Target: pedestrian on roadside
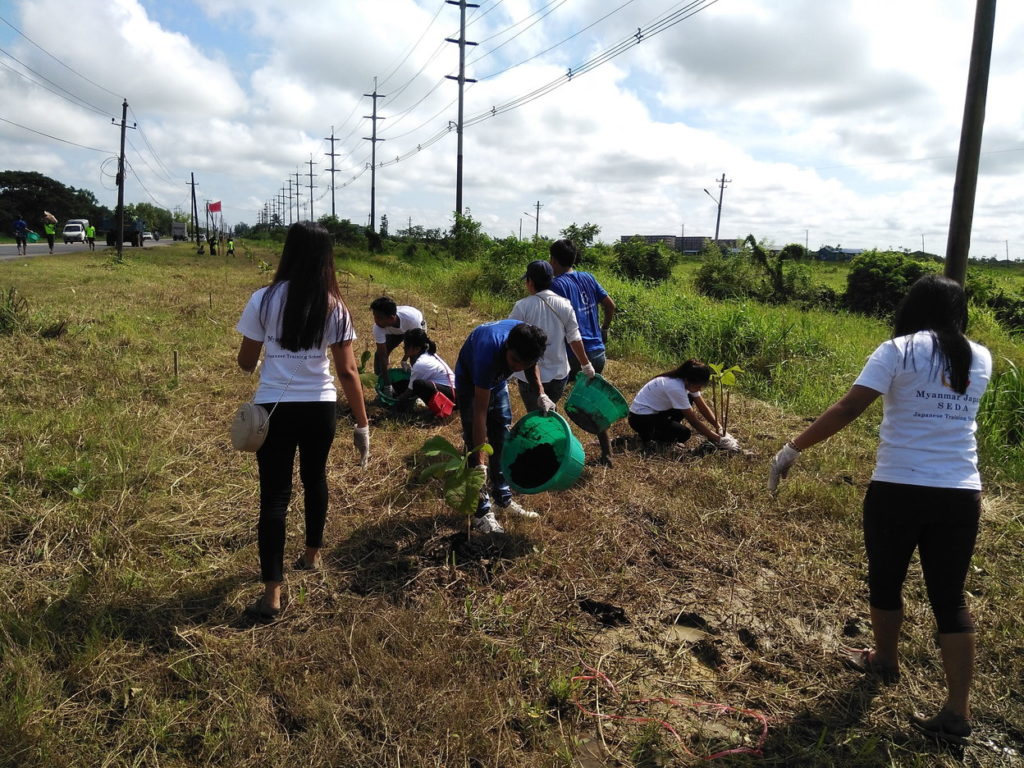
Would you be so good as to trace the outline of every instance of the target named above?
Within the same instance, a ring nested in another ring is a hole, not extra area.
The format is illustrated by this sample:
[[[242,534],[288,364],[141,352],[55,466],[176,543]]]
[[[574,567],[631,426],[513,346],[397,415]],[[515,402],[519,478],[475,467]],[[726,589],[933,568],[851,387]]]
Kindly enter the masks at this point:
[[[711,367],[696,359],[689,359],[676,368],[658,375],[639,390],[629,408],[628,423],[644,442],[667,444],[685,443],[695,430],[715,446],[730,451],[739,451],[738,441],[728,433],[722,435],[720,424],[702,396],[701,390],[711,380]]]
[[[56,222],[51,220],[50,218],[44,218],[44,232],[48,245],[50,255],[54,252],[55,233],[56,227]]]
[[[356,337],[351,317],[342,299],[336,280],[331,235],[319,224],[299,221],[289,228],[278,267],[270,286],[257,290],[249,300],[235,329],[243,335],[237,359],[240,368],[251,373],[258,367],[261,349],[266,348],[254,401],[271,413],[267,438],[256,454],[260,487],[258,539],[263,594],[245,612],[255,619],[268,622],[280,613],[285,541],[285,520],[291,497],[295,453],[299,453],[299,475],[304,489],[305,549],[295,562],[294,569],[311,570],[319,569],[328,504],[326,464],[337,426],[337,394],[328,358],[329,351],[355,423],[353,440],[364,468],[369,457],[369,429],[359,376],[351,343]]]
[[[875,349],[849,391],[776,454],[771,463],[768,487],[773,492],[803,451],[841,431],[881,395],[884,403],[875,468],[863,504],[864,540],[867,554],[870,615],[875,648],[842,648],[842,658],[847,665],[890,682],[899,674],[898,642],[903,617],[902,588],[914,549],[918,551],[928,597],[938,628],[938,640],[947,686],[946,702],[934,717],[912,713],[911,724],[923,733],[944,741],[959,743],[971,733],[969,696],[975,656],[975,626],[963,590],[978,531],[981,508],[981,487],[975,435],[978,404],[992,375],[990,351],[965,337],[968,319],[966,294],[958,282],[932,273],[915,282],[895,313],[892,338]]]
[[[390,297],[382,296],[371,302],[370,307],[374,322],[373,332],[376,348],[374,359],[374,371],[380,381],[382,390],[386,395],[393,396],[389,374],[389,361],[392,351],[403,343],[406,332],[416,328],[427,330],[427,326],[421,311],[412,306],[398,305]],[[401,363],[403,368],[408,369],[409,363],[404,354]]]
[[[547,346],[537,366],[543,391],[534,391],[524,372],[512,373],[527,412],[538,410],[539,395],[543,394],[556,404],[564,392],[570,369],[567,348],[588,378],[593,378],[596,373],[586,354],[574,310],[570,301],[554,293],[550,288],[554,275],[549,261],[537,260],[529,264],[523,278],[529,295],[515,303],[508,317],[541,328],[547,338]]]
[[[90,223],[85,230],[86,240],[89,246],[90,250],[95,251],[95,227]]]
[[[609,328],[616,311],[616,303],[591,273],[573,269],[580,255],[571,240],[561,239],[551,244],[549,251],[554,277],[550,288],[553,292],[569,300],[575,312],[585,353],[596,373],[602,373],[606,364],[606,345]],[[612,463],[610,439],[607,430],[597,433],[601,449],[601,462],[610,467]],[[582,367],[579,360],[574,354],[569,359],[570,368],[569,377],[573,378]]]
[[[233,237],[229,237],[227,241],[227,255],[233,257],[235,254],[235,250]]]
[[[28,226],[26,222],[20,214],[18,214],[14,223],[14,234],[19,255],[27,255],[27,248]]]
[[[508,319],[481,324],[472,330],[460,350],[455,371],[455,386],[466,452],[488,442],[494,451],[490,459],[481,451],[476,451],[470,458],[470,464],[485,476],[473,524],[481,533],[503,533],[504,529],[496,519],[491,501],[503,512],[527,518],[537,518],[538,514],[520,506],[512,497],[512,491],[501,470],[501,455],[506,434],[513,423],[506,380],[516,371],[525,371],[529,379],[539,392],[541,387],[537,366],[547,344],[544,332],[538,328],[516,320]],[[538,404],[539,410],[546,414],[555,406],[545,395],[541,393]],[[488,493],[488,473],[490,477],[490,497]]]

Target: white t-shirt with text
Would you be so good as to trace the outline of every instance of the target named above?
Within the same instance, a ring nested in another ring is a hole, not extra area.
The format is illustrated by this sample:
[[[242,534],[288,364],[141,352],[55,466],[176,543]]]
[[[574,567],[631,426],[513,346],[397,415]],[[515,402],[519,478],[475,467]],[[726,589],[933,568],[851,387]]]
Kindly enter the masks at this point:
[[[966,393],[961,395],[949,387],[947,370],[941,366],[938,343],[930,332],[924,331],[883,342],[872,354],[855,383],[883,394],[883,416],[873,480],[940,488],[981,489],[975,436],[978,405],[991,377],[991,355],[985,347],[971,341],[972,359]]]
[[[264,344],[264,354],[259,383],[254,399],[255,403],[297,402],[336,401],[337,394],[327,354],[329,345],[357,338],[346,306],[339,304],[328,314],[324,336],[319,348],[295,352],[282,348],[278,342],[282,314],[288,287],[287,281],[280,284],[269,296],[265,314],[260,311],[263,298],[270,287],[258,289],[249,300],[235,329],[245,337]]]

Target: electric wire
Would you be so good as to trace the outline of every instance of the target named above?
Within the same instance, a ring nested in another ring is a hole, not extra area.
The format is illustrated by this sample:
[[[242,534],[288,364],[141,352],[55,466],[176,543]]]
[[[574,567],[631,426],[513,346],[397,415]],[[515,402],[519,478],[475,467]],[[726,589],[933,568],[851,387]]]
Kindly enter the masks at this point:
[[[152,145],[141,126],[141,122],[135,114],[130,105],[127,110],[131,115],[138,133],[142,138],[145,144],[153,157],[169,178],[174,175],[160,157]],[[166,179],[171,183],[175,184],[179,182]]]
[[[409,57],[422,41],[437,19],[441,11],[445,8],[446,2],[442,0],[436,12],[417,40],[407,51],[399,63],[394,66],[389,74],[379,81],[379,87],[385,85],[388,81],[408,59]]]
[[[104,153],[109,153],[109,150],[92,147],[78,143],[49,134],[12,121],[6,118],[0,117],[0,121],[2,121],[22,129],[57,141],[88,150]]]
[[[77,76],[94,86],[117,98],[122,98],[120,95],[101,85],[90,79],[76,70],[48,51],[26,35],[19,29],[12,24],[5,18],[0,15],[0,20],[26,40],[59,64]]]
[[[61,86],[37,72],[4,49],[0,47],[0,52],[23,67],[37,77],[45,81],[59,90],[63,92],[67,96],[61,96],[61,94],[46,88],[49,91],[70,101],[77,106],[84,107],[102,115],[106,116],[110,114],[109,110],[104,110],[92,104],[77,96]],[[37,86],[42,84],[35,83]]]

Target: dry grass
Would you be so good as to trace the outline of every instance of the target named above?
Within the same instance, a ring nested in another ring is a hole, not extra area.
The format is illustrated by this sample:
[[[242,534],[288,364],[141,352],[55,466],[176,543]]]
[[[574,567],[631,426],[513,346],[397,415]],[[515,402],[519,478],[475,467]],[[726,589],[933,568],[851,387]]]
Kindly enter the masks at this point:
[[[975,744],[962,753],[940,749],[908,731],[907,712],[941,702],[941,675],[919,573],[910,575],[902,683],[881,688],[837,664],[837,646],[869,642],[859,508],[875,447],[867,431],[849,431],[804,459],[776,501],[763,492],[768,457],[804,421],[753,400],[733,399],[733,430],[752,456],[618,456],[613,470],[589,466],[572,490],[524,499],[543,516],[538,523],[510,521],[508,537],[492,545],[465,540],[464,526],[415,475],[416,449],[434,430],[422,425],[376,419],[369,470],[359,471],[343,420],[329,467],[331,506],[323,572],[287,574],[288,605],[279,623],[253,627],[239,617],[257,590],[255,461],[231,451],[225,433],[230,414],[255,383],[235,369],[235,322],[249,292],[266,280],[247,261],[197,260],[179,247],[151,251],[120,268],[88,255],[0,265],[0,286],[15,283],[37,312],[70,317],[69,333],[55,340],[24,334],[5,337],[0,355],[0,482],[0,681],[0,764],[24,766],[121,765],[564,766],[699,764],[692,756],[757,742],[758,721],[733,715],[715,719],[689,708],[627,703],[644,697],[707,701],[758,711],[770,722],[763,757],[731,756],[721,762],[739,765],[1013,765],[1024,746],[1020,503],[1016,487],[990,491],[971,589],[980,633]],[[478,316],[445,308],[436,296],[398,292],[399,302],[440,305],[432,330],[449,362]],[[362,343],[371,336],[367,305],[378,285],[354,276],[345,285]],[[652,373],[640,360],[613,360],[605,374],[626,392],[634,392]],[[663,716],[680,733],[682,744],[659,726],[586,716],[585,710],[628,717]],[[575,676],[597,668],[614,681],[621,696]],[[301,549],[301,509],[291,515],[288,552]],[[457,425],[450,422],[440,432],[457,442]],[[173,351],[179,351],[180,376],[173,380]]]

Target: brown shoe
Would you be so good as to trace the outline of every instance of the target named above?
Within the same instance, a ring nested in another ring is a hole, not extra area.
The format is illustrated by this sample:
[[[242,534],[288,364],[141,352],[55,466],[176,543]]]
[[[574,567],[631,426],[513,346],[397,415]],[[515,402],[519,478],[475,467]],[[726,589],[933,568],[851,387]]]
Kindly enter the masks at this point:
[[[900,674],[898,668],[878,664],[874,659],[875,653],[874,649],[868,648],[860,649],[842,646],[840,650],[840,656],[844,664],[850,668],[868,675],[877,676],[883,683],[895,683],[899,681]]]

